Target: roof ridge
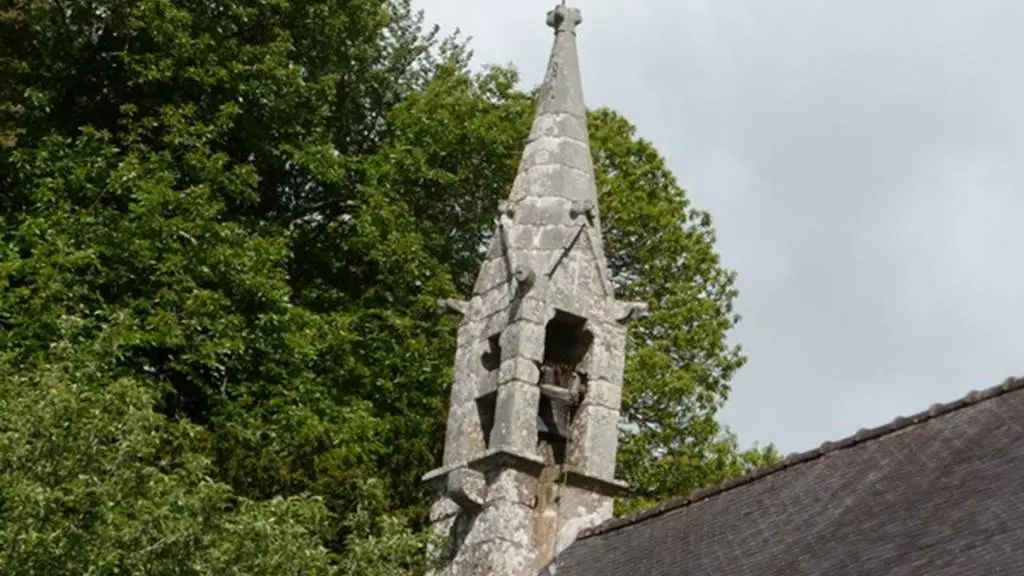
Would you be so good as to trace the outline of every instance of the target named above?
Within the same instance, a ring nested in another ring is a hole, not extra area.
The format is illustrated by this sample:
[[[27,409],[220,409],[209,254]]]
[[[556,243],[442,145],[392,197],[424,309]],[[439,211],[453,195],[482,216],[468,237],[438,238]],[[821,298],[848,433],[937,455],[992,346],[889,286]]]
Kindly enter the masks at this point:
[[[897,417],[887,424],[868,429],[862,428],[854,434],[841,440],[825,442],[818,447],[807,451],[788,455],[776,464],[740,477],[733,478],[715,486],[696,490],[685,497],[669,500],[650,509],[622,518],[610,520],[595,527],[582,531],[576,540],[579,540],[617,530],[712,497],[790,468],[838,451],[889,435],[948,414],[1015,391],[1024,390],[1024,377],[1010,377],[1000,384],[984,390],[974,390],[957,400],[944,404],[936,403],[926,410],[909,416]]]

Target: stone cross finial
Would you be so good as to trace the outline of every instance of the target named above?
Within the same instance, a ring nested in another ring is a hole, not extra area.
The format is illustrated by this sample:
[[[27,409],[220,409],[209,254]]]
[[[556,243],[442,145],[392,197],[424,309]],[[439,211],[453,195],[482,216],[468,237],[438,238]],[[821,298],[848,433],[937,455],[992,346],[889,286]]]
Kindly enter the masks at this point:
[[[582,23],[582,15],[579,9],[567,7],[564,2],[557,6],[547,14],[547,25],[553,28],[558,32],[568,32],[574,34],[577,26]]]

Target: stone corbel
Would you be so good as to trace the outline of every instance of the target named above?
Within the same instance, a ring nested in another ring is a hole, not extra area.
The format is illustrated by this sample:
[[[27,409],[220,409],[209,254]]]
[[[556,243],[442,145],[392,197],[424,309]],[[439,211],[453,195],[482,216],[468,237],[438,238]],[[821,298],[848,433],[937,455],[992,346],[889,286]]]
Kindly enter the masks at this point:
[[[534,285],[537,276],[531,267],[523,265],[517,265],[514,270],[513,275],[519,287],[520,291],[525,291]]]
[[[574,221],[582,216],[586,217],[587,223],[592,225],[596,211],[596,205],[592,200],[586,199],[588,200],[581,200],[573,201],[570,210],[570,216]]]
[[[514,203],[504,200],[499,203],[498,210],[500,215],[510,220],[514,219],[516,211],[516,207]]]
[[[422,481],[451,499],[457,506],[468,512],[476,512],[483,506],[486,486],[484,475],[480,472],[470,468],[464,462],[432,470],[422,477]]]
[[[485,481],[483,474],[465,467],[461,467],[450,471],[447,476],[447,480],[445,490],[446,494],[462,508],[467,511],[472,512],[478,511],[483,505],[484,501]]]
[[[448,298],[450,299],[439,299],[437,302],[437,309],[439,314],[445,314],[449,313],[456,314],[460,316],[464,316],[468,313],[470,304],[466,301]]]
[[[506,231],[511,228],[514,224],[514,211],[505,211],[503,210],[497,219],[497,224],[501,229]]]
[[[630,302],[628,303],[618,303],[615,318],[617,322],[624,325],[629,323],[636,319],[646,316],[649,312],[649,308],[648,303]]]

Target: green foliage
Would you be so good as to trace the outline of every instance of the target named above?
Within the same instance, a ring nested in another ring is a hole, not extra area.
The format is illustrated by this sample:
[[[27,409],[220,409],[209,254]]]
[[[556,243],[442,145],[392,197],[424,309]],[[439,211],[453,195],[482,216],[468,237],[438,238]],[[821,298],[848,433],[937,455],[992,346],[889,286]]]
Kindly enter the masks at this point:
[[[591,115],[590,126],[610,269],[619,299],[649,303],[650,314],[631,325],[622,414],[626,424],[620,445],[619,473],[633,488],[632,497],[618,500],[619,512],[647,506],[732,477],[773,461],[777,456],[771,447],[740,453],[735,438],[718,424],[714,417],[727,398],[731,376],[746,362],[739,347],[728,342],[728,332],[739,319],[733,309],[735,273],[723,268],[714,247],[715,236],[710,214],[694,208],[652,144],[635,136],[635,126],[610,110],[599,110]]]
[[[418,478],[440,458],[454,344],[454,322],[435,316],[435,299],[469,291],[498,201],[508,192],[534,108],[533,95],[517,91],[515,71],[496,67],[471,75],[465,45],[425,28],[406,0],[61,0],[15,0],[0,10],[0,306],[0,474],[0,565],[5,573],[301,574],[417,574],[424,570],[429,542],[421,532],[428,495]],[[713,419],[743,358],[725,337],[735,322],[733,276],[718,263],[710,218],[691,207],[656,151],[623,118],[602,109],[590,120],[611,266],[622,298],[651,302],[653,313],[633,330],[629,364],[620,473],[637,489],[626,509],[720,480],[775,457],[770,450],[742,453]]]
[[[319,533],[327,528],[327,512],[320,501],[307,497],[274,498],[257,502],[235,496],[230,487],[211,478],[209,462],[193,450],[204,431],[187,421],[171,421],[153,411],[154,394],[129,377],[110,381],[107,367],[80,353],[61,362],[0,377],[0,408],[5,416],[0,435],[0,570],[5,574],[331,574],[329,556]]]
[[[382,570],[398,573],[421,563],[424,544],[400,510],[424,506],[415,475],[433,462],[445,368],[430,341],[425,303],[450,289],[437,265],[415,255],[421,241],[406,212],[373,184],[371,157],[389,128],[383,120],[390,108],[425,82],[441,61],[455,65],[462,48],[423,29],[406,2],[105,2],[24,0],[0,17],[2,102],[0,165],[0,372],[9,375],[2,401],[15,402],[32,369],[47,373],[53,387],[70,387],[61,404],[39,404],[47,426],[65,419],[78,430],[91,407],[124,400],[137,417],[130,437],[174,437],[187,428],[189,441],[176,448],[191,465],[180,479],[163,473],[156,447],[131,456],[139,465],[124,470],[124,482],[155,475],[163,484],[122,494],[123,481],[103,475],[104,453],[81,451],[92,467],[70,458],[42,459],[75,451],[70,439],[50,435],[27,416],[4,430],[39,445],[18,462],[26,470],[56,466],[71,480],[54,487],[74,504],[49,510],[49,523],[33,524],[24,516],[30,484],[12,484],[0,512],[0,524],[13,530],[5,561],[30,573],[50,573],[39,566],[80,566],[82,574],[114,567],[143,573],[313,573],[329,565],[363,574],[348,552],[390,548],[402,554],[376,560]],[[76,559],[63,557],[65,527],[79,521],[72,510],[109,506],[124,508],[74,546]],[[195,547],[195,565],[124,564],[128,554],[145,564],[149,554],[179,555],[176,542]],[[153,505],[160,515],[122,523],[120,517]],[[357,508],[382,526],[358,526],[349,519]],[[346,235],[332,246],[318,234],[341,227]],[[12,544],[24,538],[17,530],[28,530],[38,539],[31,549]],[[357,277],[365,269],[365,282],[331,284],[340,275]],[[89,497],[75,481],[102,487]],[[419,398],[404,391],[421,383],[426,391]],[[106,442],[112,449],[129,440],[115,435]],[[114,426],[116,414],[88,426]]]

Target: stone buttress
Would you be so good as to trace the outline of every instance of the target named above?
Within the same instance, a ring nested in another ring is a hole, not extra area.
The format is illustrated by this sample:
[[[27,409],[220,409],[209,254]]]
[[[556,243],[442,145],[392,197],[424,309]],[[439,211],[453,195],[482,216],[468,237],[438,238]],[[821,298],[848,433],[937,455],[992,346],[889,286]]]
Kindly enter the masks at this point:
[[[536,115],[510,196],[500,207],[495,232],[469,301],[445,300],[443,309],[461,316],[442,467],[423,477],[438,491],[430,516],[435,529],[451,538],[451,553],[436,576],[534,576],[582,530],[611,518],[614,494],[624,486],[614,478],[627,322],[646,307],[615,300],[603,248],[600,219],[576,45],[576,27],[582,22],[580,11],[561,5],[548,13],[548,23],[556,33]]]

